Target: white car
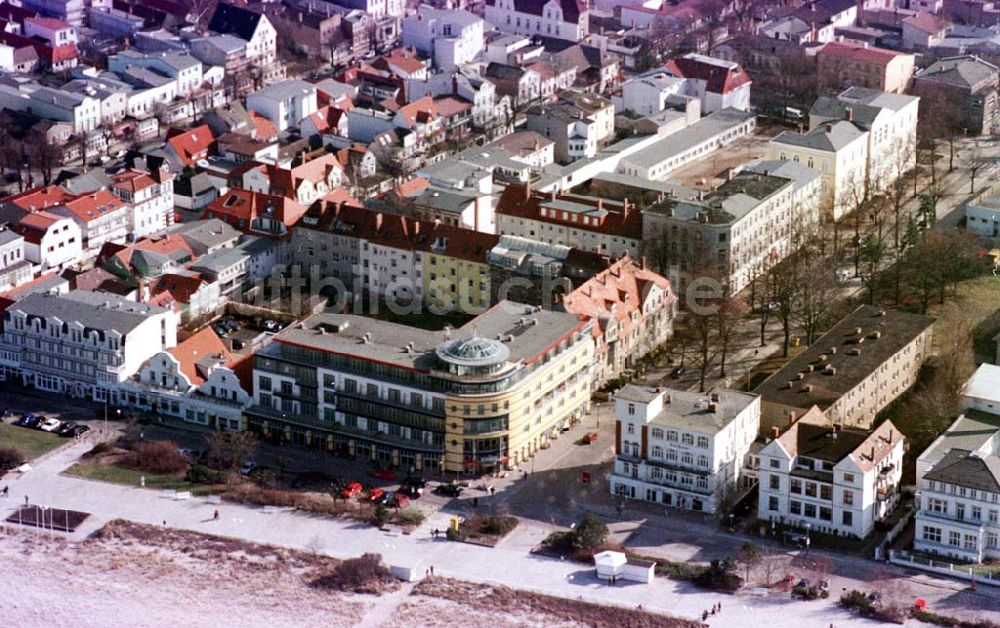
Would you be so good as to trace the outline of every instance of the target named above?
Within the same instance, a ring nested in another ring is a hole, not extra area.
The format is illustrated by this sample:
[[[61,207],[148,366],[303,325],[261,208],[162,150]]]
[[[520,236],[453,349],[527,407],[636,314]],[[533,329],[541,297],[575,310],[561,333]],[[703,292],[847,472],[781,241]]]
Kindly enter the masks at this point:
[[[40,430],[48,432],[54,432],[62,426],[62,422],[56,419],[52,418],[48,418],[41,422],[39,426]]]

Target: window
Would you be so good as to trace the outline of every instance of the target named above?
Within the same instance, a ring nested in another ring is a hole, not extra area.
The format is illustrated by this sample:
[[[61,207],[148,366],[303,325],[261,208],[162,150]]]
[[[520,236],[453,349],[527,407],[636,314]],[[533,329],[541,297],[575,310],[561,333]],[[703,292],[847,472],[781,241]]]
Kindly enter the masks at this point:
[[[940,543],[942,539],[942,531],[940,528],[929,526],[925,526],[923,530],[923,535],[922,537],[924,540],[936,543]]]
[[[997,532],[987,532],[986,539],[986,547],[995,549],[997,546]]]
[[[663,454],[663,452],[662,448],[658,446],[654,446],[652,449],[652,456],[655,458],[662,458]]]
[[[777,511],[779,508],[779,502],[778,497],[774,496],[770,496],[768,503],[768,509],[771,511]]]
[[[816,518],[816,508],[815,504],[805,503],[804,508],[804,513],[806,517],[812,518]]]
[[[780,476],[776,475],[769,475],[769,488],[773,490],[780,490]]]
[[[853,513],[850,511],[842,511],[842,525],[847,526],[853,526]]]
[[[969,534],[964,535],[964,549],[969,550],[976,551],[978,548],[978,539],[975,535]]]
[[[982,513],[981,508],[977,506],[973,506],[971,509],[971,518],[978,521],[982,519]]]
[[[709,442],[708,438],[703,436],[698,436],[697,446],[701,448],[708,448],[709,446]]]
[[[965,520],[965,504],[961,503],[956,503],[956,518],[959,520]]]
[[[939,499],[929,498],[928,501],[928,510],[934,512],[943,514],[947,513],[947,502]]]
[[[844,475],[843,473],[843,479],[844,483],[853,483],[854,481],[854,475],[849,473],[845,473]]]
[[[790,501],[790,510],[791,514],[797,515],[801,515],[801,508],[802,504],[798,501]]]
[[[949,545],[958,547],[961,543],[961,534],[956,531],[949,531]]]
[[[676,431],[668,431],[667,434],[667,440],[676,442],[678,439],[678,435]]]
[[[832,512],[830,508],[826,507],[819,507],[819,519],[826,521],[832,521]]]
[[[633,403],[629,403],[627,413],[630,415],[635,415],[635,404]]]
[[[790,492],[796,494],[802,494],[802,481],[797,478],[792,478],[790,481]]]
[[[773,458],[769,460],[769,464],[770,468],[775,469],[781,468],[780,467],[780,461],[777,459]]]
[[[820,498],[824,500],[832,500],[832,487],[827,485],[820,485]]]
[[[272,391],[271,384],[272,380],[268,377],[261,376],[259,379],[259,389],[262,391]]]
[[[807,497],[811,497],[815,498],[817,494],[816,488],[816,484],[807,482],[805,485],[805,494]]]
[[[844,505],[851,506],[854,504],[854,500],[853,491],[844,489],[843,491],[842,498]]]
[[[998,511],[996,510],[992,510],[992,508],[989,512],[988,517],[989,522],[994,524],[998,522]]]
[[[693,435],[686,433],[682,435],[682,443],[686,445],[691,445],[695,442],[694,441]]]
[[[655,428],[652,430],[652,434],[653,438],[662,439],[664,435],[662,428]]]

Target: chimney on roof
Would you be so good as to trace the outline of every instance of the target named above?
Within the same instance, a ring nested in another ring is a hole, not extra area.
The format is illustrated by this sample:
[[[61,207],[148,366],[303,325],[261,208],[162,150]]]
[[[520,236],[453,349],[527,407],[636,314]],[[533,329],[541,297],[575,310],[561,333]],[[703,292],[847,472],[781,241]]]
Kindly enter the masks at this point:
[[[771,428],[771,439],[775,439],[779,438],[780,434],[780,429],[776,426],[775,426]]]
[[[791,410],[788,414],[788,425],[791,426],[794,424],[797,418],[797,413]]]
[[[850,106],[846,106],[844,112],[845,119],[848,121],[853,121],[853,108]]]
[[[708,412],[713,413],[717,413],[718,409],[718,404],[713,402],[714,403],[709,403],[707,407]]]
[[[827,123],[826,125],[825,132],[827,133],[831,133],[833,129],[833,124],[831,123]]]

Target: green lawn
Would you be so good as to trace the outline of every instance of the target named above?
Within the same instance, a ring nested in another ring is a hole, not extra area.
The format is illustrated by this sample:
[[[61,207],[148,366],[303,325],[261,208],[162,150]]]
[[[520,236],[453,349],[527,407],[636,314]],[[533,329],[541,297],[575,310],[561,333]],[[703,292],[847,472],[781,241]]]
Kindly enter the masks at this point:
[[[0,446],[12,447],[18,450],[30,461],[46,453],[69,441],[49,433],[5,423],[0,423]]]
[[[195,485],[180,477],[139,471],[124,467],[113,465],[88,462],[80,462],[65,470],[63,474],[91,480],[100,481],[136,487],[140,486],[140,476],[145,476],[145,487],[155,489],[166,489],[189,490]]]

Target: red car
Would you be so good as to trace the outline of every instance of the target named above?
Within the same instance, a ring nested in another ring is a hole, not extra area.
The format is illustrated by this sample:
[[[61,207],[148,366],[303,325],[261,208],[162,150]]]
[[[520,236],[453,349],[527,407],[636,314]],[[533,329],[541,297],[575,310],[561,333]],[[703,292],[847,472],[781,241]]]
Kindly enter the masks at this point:
[[[373,477],[387,481],[393,481],[397,479],[397,475],[396,472],[390,469],[383,469],[379,470],[372,470],[369,474]]]
[[[355,497],[359,495],[363,492],[363,487],[360,483],[356,482],[352,482],[340,491],[343,498],[350,498]]]
[[[409,496],[396,492],[393,497],[393,504],[395,507],[402,508],[407,506],[411,500]]]
[[[368,500],[372,502],[377,502],[381,499],[385,492],[382,489],[374,488],[370,490],[370,491],[367,497]]]

